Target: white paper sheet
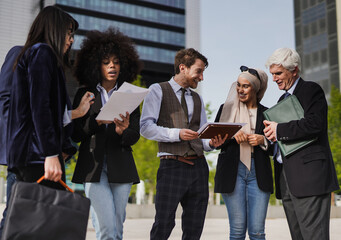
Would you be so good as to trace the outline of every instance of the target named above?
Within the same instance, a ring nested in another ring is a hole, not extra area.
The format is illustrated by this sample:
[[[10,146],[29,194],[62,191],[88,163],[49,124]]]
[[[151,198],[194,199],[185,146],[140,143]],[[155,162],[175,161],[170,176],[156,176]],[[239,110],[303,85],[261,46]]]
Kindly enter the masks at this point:
[[[96,118],[96,120],[103,120],[112,121],[116,118],[121,120],[119,114],[126,115],[126,111],[130,113],[136,109],[150,90],[143,88],[124,82],[118,90],[113,92],[107,103],[103,106],[100,112]]]

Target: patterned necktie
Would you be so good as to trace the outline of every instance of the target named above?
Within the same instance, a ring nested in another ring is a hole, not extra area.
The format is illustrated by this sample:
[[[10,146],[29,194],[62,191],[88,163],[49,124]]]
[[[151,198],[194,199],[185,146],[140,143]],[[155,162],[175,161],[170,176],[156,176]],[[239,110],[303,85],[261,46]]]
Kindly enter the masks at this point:
[[[284,99],[291,95],[289,92],[285,92],[284,95]]]
[[[289,92],[286,92],[281,96],[279,101],[280,101],[286,98],[291,95]]]
[[[280,153],[280,149],[277,142],[274,144],[274,157],[277,161],[277,157]],[[289,92],[285,92],[280,98],[280,101],[286,98],[291,95]],[[280,160],[282,161],[278,161],[281,163],[283,163],[283,160]]]
[[[181,88],[182,93],[181,98],[181,105],[184,111],[184,112],[188,123],[188,111],[187,104],[185,98],[185,94],[186,90],[185,88]]]

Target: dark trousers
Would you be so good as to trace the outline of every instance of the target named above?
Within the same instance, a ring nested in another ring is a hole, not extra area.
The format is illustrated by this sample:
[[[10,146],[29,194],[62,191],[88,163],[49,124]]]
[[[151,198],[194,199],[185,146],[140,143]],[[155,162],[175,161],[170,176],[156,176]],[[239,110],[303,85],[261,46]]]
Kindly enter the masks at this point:
[[[285,174],[283,169],[281,174],[280,183],[283,204],[289,227],[292,239],[295,240],[329,240],[329,225],[330,219],[331,197],[331,193],[316,196],[312,196],[308,197],[298,198],[292,195],[288,187]]]
[[[208,189],[208,166],[205,158],[204,158],[194,160],[195,165],[190,165],[179,161],[170,159],[160,160],[160,164],[157,175],[157,180],[155,206],[156,210],[155,221],[151,230],[150,237],[151,240],[166,240],[170,235],[175,225],[175,218],[176,210],[180,202],[183,209],[182,218],[182,222],[183,240],[199,240],[202,233],[207,208],[209,192]]]

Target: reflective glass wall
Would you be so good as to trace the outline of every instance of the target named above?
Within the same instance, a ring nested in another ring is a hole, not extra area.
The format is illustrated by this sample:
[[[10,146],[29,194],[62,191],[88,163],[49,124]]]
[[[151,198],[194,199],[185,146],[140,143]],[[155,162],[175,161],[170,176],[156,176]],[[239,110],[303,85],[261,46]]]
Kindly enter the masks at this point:
[[[82,34],[76,34],[75,38],[74,49],[79,49],[83,38],[87,31],[92,30],[98,30],[102,31],[114,26],[130,37],[136,42],[138,51],[141,59],[154,62],[173,64],[176,51],[185,47],[185,0],[149,0],[129,2],[125,1],[101,0],[90,0],[86,1],[80,0],[56,0],[56,4],[71,14],[79,23],[79,29]]]
[[[185,1],[181,0],[140,0],[143,1],[148,2],[157,3],[173,7],[180,8],[184,9],[185,7]]]
[[[185,18],[183,14],[171,13],[171,12],[159,10],[141,6],[134,5],[129,3],[119,2],[108,0],[90,0],[86,1],[76,0],[57,0],[56,3],[69,6],[73,6],[78,8],[91,9],[91,10],[106,13],[143,20],[155,22],[175,26],[184,27],[185,22]],[[162,1],[152,1],[155,2],[164,2]]]
[[[314,81],[320,84],[328,96],[332,84],[339,88],[338,54],[336,19],[336,0],[294,0],[295,16],[295,26],[296,48],[302,59],[302,72],[305,79]]]

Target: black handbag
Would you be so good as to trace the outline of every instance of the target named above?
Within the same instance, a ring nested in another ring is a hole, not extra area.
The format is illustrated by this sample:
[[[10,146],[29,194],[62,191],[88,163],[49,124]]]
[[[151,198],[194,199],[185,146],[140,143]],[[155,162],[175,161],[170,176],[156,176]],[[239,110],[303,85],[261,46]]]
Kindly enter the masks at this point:
[[[31,183],[18,181],[13,186],[2,236],[1,240],[38,240],[42,239],[57,240],[84,240],[86,236],[90,204],[90,200],[82,195],[75,193],[62,181],[59,182],[70,191],[58,190],[41,185],[37,183]],[[38,180],[39,183],[44,177]]]

